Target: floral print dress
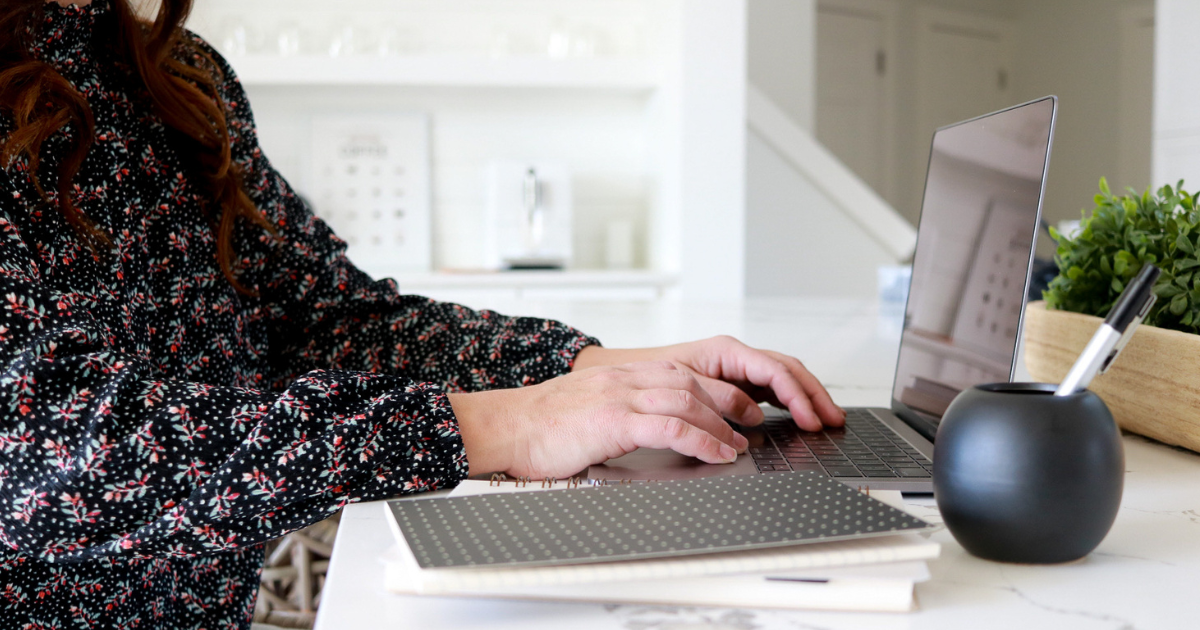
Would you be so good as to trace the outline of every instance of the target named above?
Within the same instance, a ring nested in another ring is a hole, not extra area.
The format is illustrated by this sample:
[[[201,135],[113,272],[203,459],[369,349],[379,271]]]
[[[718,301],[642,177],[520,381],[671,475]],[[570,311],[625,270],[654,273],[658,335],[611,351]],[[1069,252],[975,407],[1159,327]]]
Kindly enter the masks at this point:
[[[241,282],[258,296],[237,294],[216,264],[214,231],[178,141],[155,115],[143,93],[92,38],[115,29],[107,0],[85,7],[45,4],[33,54],[53,66],[87,98],[97,122],[96,142],[75,181],[74,200],[112,239],[112,251],[96,259],[52,206],[37,196],[26,161],[17,158],[0,172],[0,628],[246,628],[255,602],[264,542],[324,519],[346,504],[453,486],[468,473],[462,442],[446,393],[531,385],[567,372],[579,350],[596,341],[555,321],[508,317],[400,294],[392,280],[374,281],[344,258],[344,245],[274,171],[258,145],[248,100],[230,68],[203,41],[195,40],[215,61],[235,159],[244,170],[247,192],[279,234],[243,223],[234,236]],[[43,149],[44,173],[55,172],[69,127]],[[0,138],[12,131],[12,120],[0,114]],[[208,64],[197,54],[188,63]]]

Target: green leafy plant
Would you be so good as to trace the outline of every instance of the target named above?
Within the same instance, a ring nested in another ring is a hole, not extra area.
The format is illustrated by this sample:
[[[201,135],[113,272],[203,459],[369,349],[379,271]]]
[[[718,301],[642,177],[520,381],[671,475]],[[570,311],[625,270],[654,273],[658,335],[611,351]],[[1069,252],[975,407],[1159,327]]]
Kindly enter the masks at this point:
[[[1090,217],[1085,210],[1080,232],[1072,238],[1065,238],[1051,227],[1051,234],[1057,242],[1056,262],[1060,271],[1043,294],[1048,308],[1077,312],[1102,317],[1106,315],[1127,283],[1137,274],[1145,263],[1155,263],[1163,272],[1153,289],[1159,299],[1145,319],[1145,323],[1195,334],[1200,332],[1200,214],[1195,196],[1185,191],[1182,179],[1176,187],[1164,186],[1153,193],[1148,189],[1139,196],[1132,188],[1126,196],[1114,196],[1102,177]]]

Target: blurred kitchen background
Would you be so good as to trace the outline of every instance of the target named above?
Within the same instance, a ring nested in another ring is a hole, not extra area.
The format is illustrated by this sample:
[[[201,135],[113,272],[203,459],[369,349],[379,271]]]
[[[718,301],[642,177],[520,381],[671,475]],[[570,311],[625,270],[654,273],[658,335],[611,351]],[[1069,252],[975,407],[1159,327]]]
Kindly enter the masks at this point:
[[[202,0],[189,23],[229,59],[250,94],[265,149],[274,164],[350,244],[352,258],[374,275],[396,277],[403,290],[481,307],[524,299],[725,301],[751,297],[814,295],[870,297],[879,291],[880,269],[906,265],[912,252],[931,134],[936,127],[1051,93],[1062,99],[1043,216],[1050,223],[1079,218],[1104,175],[1116,189],[1175,181],[1200,164],[1200,116],[1190,33],[1200,24],[1200,4],[1190,0],[690,0],[259,0]],[[1043,238],[1038,251],[1049,257],[1053,245]]]

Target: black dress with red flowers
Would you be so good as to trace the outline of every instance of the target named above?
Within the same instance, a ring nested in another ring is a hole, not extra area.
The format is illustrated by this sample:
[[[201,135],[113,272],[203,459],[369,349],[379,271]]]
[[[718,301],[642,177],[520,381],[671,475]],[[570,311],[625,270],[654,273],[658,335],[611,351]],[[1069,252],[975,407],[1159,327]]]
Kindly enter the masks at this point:
[[[373,281],[344,258],[344,244],[313,215],[261,153],[245,94],[230,68],[198,38],[195,44],[214,58],[236,160],[244,170],[247,193],[277,230],[276,236],[246,223],[234,234],[241,282],[258,296],[237,293],[216,265],[214,230],[180,142],[156,117],[144,94],[99,43],[115,29],[107,0],[83,7],[46,4],[33,53],[53,66],[87,98],[97,122],[96,142],[75,181],[74,200],[111,237],[112,252],[93,257],[53,205],[37,195],[26,160],[17,159],[0,169],[0,628],[246,628],[254,605],[264,542],[327,517],[346,504],[453,486],[467,474],[462,441],[445,392],[522,386],[567,373],[579,349],[596,341],[555,321],[508,317],[400,294],[391,280]],[[65,150],[66,129],[43,148],[44,173],[52,173]],[[12,132],[12,119],[0,114],[0,138]],[[188,54],[189,64],[208,65],[202,55]]]

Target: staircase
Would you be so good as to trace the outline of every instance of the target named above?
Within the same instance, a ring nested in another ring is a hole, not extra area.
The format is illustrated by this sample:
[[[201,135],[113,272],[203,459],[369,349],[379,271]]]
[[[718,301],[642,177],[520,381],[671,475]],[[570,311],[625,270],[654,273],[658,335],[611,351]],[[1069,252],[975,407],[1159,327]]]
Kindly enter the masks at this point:
[[[908,263],[915,248],[916,230],[901,215],[753,85],[747,85],[747,236],[746,291],[748,296],[830,295],[869,297],[875,293],[876,267]]]

